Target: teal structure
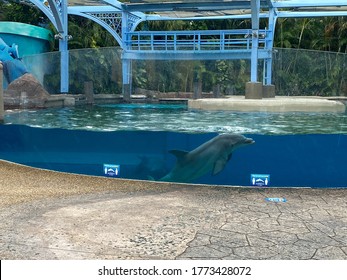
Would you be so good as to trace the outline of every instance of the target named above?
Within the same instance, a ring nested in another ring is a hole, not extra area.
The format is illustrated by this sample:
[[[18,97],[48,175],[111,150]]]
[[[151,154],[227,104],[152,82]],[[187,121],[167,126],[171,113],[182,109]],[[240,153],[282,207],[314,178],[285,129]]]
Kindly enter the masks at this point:
[[[123,95],[125,99],[130,99],[131,93],[131,64],[133,60],[158,59],[187,59],[191,60],[204,59],[248,59],[251,63],[251,70],[249,82],[251,88],[255,85],[257,90],[262,87],[272,86],[272,65],[274,32],[277,18],[284,17],[310,17],[347,16],[347,1],[339,0],[233,0],[168,1],[148,0],[127,0],[123,1],[109,0],[100,1],[96,0],[84,1],[80,0],[53,0],[29,0],[46,14],[57,30],[55,37],[59,42],[59,47],[61,54],[61,92],[69,92],[68,59],[68,42],[69,38],[67,18],[68,14],[82,16],[95,21],[111,33],[123,50],[122,59]],[[193,21],[198,20],[213,20],[216,19],[251,19],[252,24],[250,29],[220,30],[171,31],[167,32],[147,31],[137,31],[136,27],[144,21],[185,20]],[[258,76],[258,67],[260,59],[264,61],[263,76],[261,80]],[[259,23],[261,19],[265,19],[267,23],[265,29],[260,29]]]
[[[53,37],[52,33],[47,29],[27,24],[15,22],[0,22],[0,60],[3,64],[4,68],[4,74],[5,78],[3,87],[7,88],[7,85],[24,74],[28,72],[25,66],[20,59],[21,57],[50,51],[50,44],[52,43]]]
[[[14,42],[18,47],[18,51],[19,57],[30,55],[37,54],[50,51],[50,45],[53,40],[53,34],[47,29],[27,24],[15,22],[0,22],[0,36],[7,45],[12,45]]]

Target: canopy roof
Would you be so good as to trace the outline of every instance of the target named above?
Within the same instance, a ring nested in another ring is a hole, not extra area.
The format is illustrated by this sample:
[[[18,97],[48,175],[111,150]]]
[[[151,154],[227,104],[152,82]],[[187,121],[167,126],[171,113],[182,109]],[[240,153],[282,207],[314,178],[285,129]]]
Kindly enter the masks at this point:
[[[175,19],[179,18],[210,17],[218,17],[238,15],[249,15],[251,10],[251,0],[188,0],[181,1],[169,0],[82,0],[69,0],[69,6],[111,6],[130,12],[139,12],[147,14],[153,14],[158,15],[164,18],[170,18]],[[260,0],[260,6],[261,12],[266,12],[270,8],[275,8],[279,14],[284,13],[283,16],[318,16],[333,15],[334,13],[338,16],[347,15],[347,1],[341,0],[300,0]]]

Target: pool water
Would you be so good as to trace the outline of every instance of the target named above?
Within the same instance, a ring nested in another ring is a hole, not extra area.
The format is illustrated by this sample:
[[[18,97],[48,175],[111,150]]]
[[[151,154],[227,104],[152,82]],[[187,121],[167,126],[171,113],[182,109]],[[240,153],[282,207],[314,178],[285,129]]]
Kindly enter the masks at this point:
[[[156,104],[117,104],[109,105],[40,110],[26,110],[7,114],[5,118],[6,124],[20,124],[44,128],[53,128],[76,129],[96,131],[127,131],[131,130],[184,132],[189,133],[206,133],[210,132],[223,133],[252,133],[268,135],[299,134],[347,134],[347,115],[332,113],[277,113],[255,112],[205,111],[188,110],[186,105]]]
[[[116,166],[117,174],[110,174],[115,177],[135,179],[159,179],[166,175],[175,166],[176,158],[168,151],[179,150],[191,151],[221,133],[235,133],[242,134],[255,140],[255,144],[237,149],[221,173],[213,175],[209,172],[192,182],[217,185],[233,185],[250,186],[252,173],[269,175],[269,186],[284,187],[347,187],[346,161],[347,157],[347,118],[346,114],[280,113],[245,113],[214,111],[190,111],[183,105],[121,104],[99,106],[11,112],[5,116],[5,125],[0,125],[0,158],[36,167],[90,175],[105,176],[105,166]]]

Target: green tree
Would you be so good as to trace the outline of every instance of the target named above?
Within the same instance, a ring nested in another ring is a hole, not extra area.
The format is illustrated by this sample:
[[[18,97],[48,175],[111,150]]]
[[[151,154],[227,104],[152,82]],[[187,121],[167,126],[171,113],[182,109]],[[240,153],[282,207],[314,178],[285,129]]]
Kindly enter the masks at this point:
[[[276,28],[274,46],[282,48],[296,48],[327,51],[340,52],[346,53],[347,39],[347,21],[346,17],[323,17],[319,18],[279,18]]]
[[[76,16],[68,16],[69,23],[68,28],[69,28],[68,33],[73,37],[69,42],[69,49],[92,48],[105,47],[116,46],[118,45],[117,41],[113,37],[113,36],[102,27],[96,23],[88,19],[82,17]]]
[[[0,1],[0,21],[7,21],[20,22],[35,25],[44,25],[48,23],[45,19],[45,15],[38,9],[31,5],[19,4],[19,3],[4,1]]]

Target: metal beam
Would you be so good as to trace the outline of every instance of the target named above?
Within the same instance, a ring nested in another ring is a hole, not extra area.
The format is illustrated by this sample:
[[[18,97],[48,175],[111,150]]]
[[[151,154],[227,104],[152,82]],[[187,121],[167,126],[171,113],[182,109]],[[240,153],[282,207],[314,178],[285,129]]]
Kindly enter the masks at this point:
[[[116,0],[103,0],[103,2],[107,3],[120,11],[124,11],[127,9],[123,8],[127,6],[126,5]],[[141,18],[144,18],[145,16],[144,12],[143,14],[141,9],[140,11],[136,10],[138,11],[134,11],[133,14]]]
[[[203,51],[197,52],[181,51],[183,52],[174,51],[176,52],[164,51],[148,51],[150,52],[142,51],[124,51],[122,55],[122,59],[133,60],[225,60],[237,60],[242,59],[251,60],[251,51],[246,49],[240,50],[236,50],[220,52]],[[258,59],[269,59],[269,52],[266,50],[258,50]]]
[[[58,30],[58,27],[55,16],[52,13],[50,9],[39,0],[30,0],[31,4],[32,3],[42,11],[48,18],[52,23],[57,30]]]
[[[273,46],[275,29],[277,17],[276,12],[274,8],[270,8],[269,12],[268,27],[269,32],[266,33],[266,38],[265,49],[269,51],[268,52],[269,57],[266,59],[264,59],[263,85],[271,85],[272,83],[272,71],[273,51]]]
[[[55,19],[56,27],[58,32],[61,33],[63,33],[67,30],[64,30],[64,26],[61,18],[61,14],[59,13],[58,8],[55,1],[53,0],[48,0],[49,6],[52,13]],[[63,6],[63,2],[65,2],[66,1],[62,1],[61,5]]]
[[[251,62],[251,82],[257,82],[258,80],[258,58],[259,38],[259,20],[260,4],[260,0],[251,0],[251,5],[252,25],[252,41]]]
[[[347,6],[347,4],[346,0],[333,0],[327,1],[307,0],[303,1],[297,0],[288,0],[286,1],[273,1],[273,6],[276,8],[287,8],[306,7],[334,7]]]
[[[60,89],[61,93],[68,93],[69,91],[69,61],[68,42],[69,38],[68,33],[68,19],[67,12],[68,0],[61,0],[60,11],[59,17],[62,27],[62,31],[58,30],[60,34],[59,39],[59,49],[61,56],[61,60],[60,58],[61,63],[60,68],[61,78]],[[57,8],[56,4],[54,4],[56,8]]]
[[[122,8],[127,11],[134,12],[132,11],[151,12],[174,11],[211,11],[222,10],[245,9],[250,9],[251,5],[251,0],[245,1],[240,0],[238,1],[213,1],[201,2],[197,1],[189,2],[170,2],[148,3],[132,3],[122,4]],[[268,0],[261,0],[261,8],[268,8]],[[112,0],[106,0],[110,5]]]
[[[330,11],[322,12],[312,12],[300,11],[302,12],[294,11],[281,11],[277,13],[277,16],[280,18],[300,18],[319,17],[340,17],[347,16],[347,11],[335,12]]]
[[[68,14],[84,13],[91,12],[121,12],[121,10],[116,8],[116,7],[109,5],[105,6],[69,6],[68,9]]]

